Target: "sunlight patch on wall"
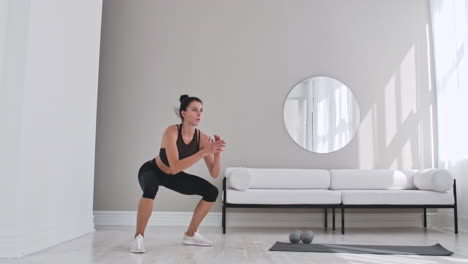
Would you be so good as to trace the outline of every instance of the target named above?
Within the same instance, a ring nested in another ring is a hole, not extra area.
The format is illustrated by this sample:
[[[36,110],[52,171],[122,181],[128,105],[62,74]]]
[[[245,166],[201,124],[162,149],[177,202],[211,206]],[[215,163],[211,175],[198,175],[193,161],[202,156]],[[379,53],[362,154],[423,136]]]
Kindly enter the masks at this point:
[[[401,153],[401,168],[404,169],[412,169],[413,167],[412,154],[411,145],[411,141],[409,140],[407,140],[402,148]]]
[[[399,161],[398,157],[395,157],[394,160],[393,160],[388,168],[391,169],[397,169],[401,166],[399,166]]]
[[[431,43],[431,38],[429,26],[430,25],[426,24],[426,47],[427,55],[426,53],[427,59],[427,74],[429,83],[427,88],[429,92],[432,91],[432,67],[431,69],[432,63],[432,57],[431,48],[432,50]]]
[[[374,135],[375,129],[374,131],[373,116],[376,114],[374,109],[367,112],[360,124],[360,126],[357,134],[359,145],[359,168],[363,169],[370,168],[374,168],[374,155],[375,157],[374,148],[374,141],[375,143]]]
[[[410,113],[416,113],[417,109],[416,84],[415,46],[413,44],[407,53],[400,66],[400,91],[401,109],[400,124],[403,124],[407,118],[412,114]]]
[[[397,131],[397,120],[396,113],[397,115],[396,109],[397,105],[396,96],[396,86],[395,77],[393,74],[385,88],[385,103],[384,101],[385,109],[385,137],[386,147],[388,147],[396,135]]]

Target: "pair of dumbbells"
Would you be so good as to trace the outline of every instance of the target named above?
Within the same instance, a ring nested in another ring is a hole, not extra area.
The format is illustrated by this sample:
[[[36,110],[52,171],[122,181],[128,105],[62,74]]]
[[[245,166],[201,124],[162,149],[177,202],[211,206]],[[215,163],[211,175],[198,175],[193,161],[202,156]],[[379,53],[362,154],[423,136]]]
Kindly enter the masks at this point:
[[[309,230],[305,231],[295,230],[289,234],[289,239],[291,243],[296,244],[300,242],[301,241],[305,244],[310,244],[314,238],[315,236],[315,234],[311,231]]]

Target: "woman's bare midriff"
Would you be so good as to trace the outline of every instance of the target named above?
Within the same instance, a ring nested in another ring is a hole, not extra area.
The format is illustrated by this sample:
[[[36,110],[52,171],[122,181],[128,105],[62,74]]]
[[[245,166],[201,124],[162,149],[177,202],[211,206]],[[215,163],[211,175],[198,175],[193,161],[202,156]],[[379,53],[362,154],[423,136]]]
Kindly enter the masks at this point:
[[[171,174],[170,171],[170,167],[167,166],[161,161],[159,156],[157,156],[155,160],[156,161],[156,165],[165,173],[167,174]]]

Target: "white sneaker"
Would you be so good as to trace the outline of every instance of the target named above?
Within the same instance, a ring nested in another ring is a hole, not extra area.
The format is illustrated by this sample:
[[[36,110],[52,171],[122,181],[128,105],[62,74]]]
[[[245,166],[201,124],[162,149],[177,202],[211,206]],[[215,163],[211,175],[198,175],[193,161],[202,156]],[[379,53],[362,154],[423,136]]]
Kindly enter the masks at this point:
[[[209,240],[207,239],[203,236],[197,231],[198,232],[195,232],[194,236],[191,237],[184,233],[184,238],[183,243],[186,245],[208,246],[212,246],[214,244]]]
[[[144,242],[143,237],[140,233],[134,240],[131,245],[130,250],[130,252],[135,253],[144,253],[146,252],[144,246]]]

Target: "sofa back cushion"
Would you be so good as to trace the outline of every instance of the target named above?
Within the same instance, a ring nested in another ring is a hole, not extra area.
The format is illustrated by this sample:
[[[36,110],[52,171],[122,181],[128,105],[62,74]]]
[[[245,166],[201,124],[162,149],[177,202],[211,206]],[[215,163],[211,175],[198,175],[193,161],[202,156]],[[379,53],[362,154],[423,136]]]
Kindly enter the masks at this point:
[[[329,189],[336,190],[408,190],[417,189],[413,183],[413,177],[416,172],[415,170],[385,170],[387,169],[376,170],[341,169],[330,170],[331,185]]]
[[[453,177],[448,170],[444,169],[425,169],[417,172],[414,176],[413,181],[416,187],[421,190],[428,190],[432,191],[445,192],[451,189],[454,181]]]
[[[330,176],[328,170],[312,169],[275,169],[253,168],[226,168],[225,175],[228,179],[228,186],[237,189],[230,183],[237,183],[237,186],[241,186],[238,180],[229,179],[229,177],[238,177],[241,179],[240,175],[243,173],[248,173],[249,177],[242,177],[242,180],[247,179],[249,180],[248,185],[250,189],[329,189],[330,185]]]
[[[241,191],[244,191],[250,188],[251,182],[250,168],[240,167],[234,167],[232,168],[228,168],[225,170],[225,174],[227,178],[227,185],[231,188]]]

